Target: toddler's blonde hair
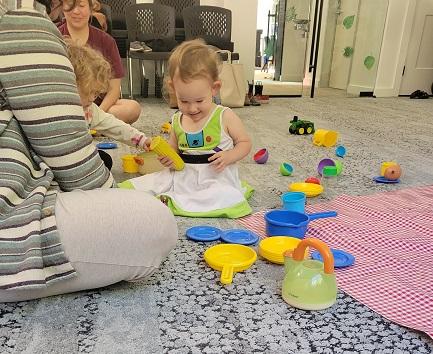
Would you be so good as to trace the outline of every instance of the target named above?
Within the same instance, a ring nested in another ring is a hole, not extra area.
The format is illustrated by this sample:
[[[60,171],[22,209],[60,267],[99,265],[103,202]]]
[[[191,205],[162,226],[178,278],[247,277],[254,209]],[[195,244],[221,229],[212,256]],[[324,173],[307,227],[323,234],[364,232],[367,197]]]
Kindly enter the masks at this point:
[[[87,97],[98,96],[101,94],[106,93],[109,87],[109,81],[112,76],[112,72],[110,64],[105,59],[102,54],[86,45],[84,46],[80,46],[71,40],[65,39],[67,46],[67,50],[69,58],[73,66],[76,77],[77,85],[81,93]]]
[[[169,79],[173,80],[174,76],[178,74],[182,81],[187,82],[197,78],[207,78],[213,81],[217,81],[219,78],[219,58],[216,52],[205,44],[205,42],[199,39],[194,39],[196,40],[185,41],[175,48],[168,61],[168,69]]]

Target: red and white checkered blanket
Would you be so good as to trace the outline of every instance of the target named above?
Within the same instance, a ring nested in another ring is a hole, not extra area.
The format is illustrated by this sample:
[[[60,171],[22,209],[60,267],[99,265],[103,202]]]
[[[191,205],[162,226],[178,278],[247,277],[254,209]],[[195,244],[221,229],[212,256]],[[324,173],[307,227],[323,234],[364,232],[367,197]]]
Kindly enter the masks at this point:
[[[342,249],[354,255],[356,259],[354,266],[336,270],[338,286],[347,293],[376,312],[390,320],[400,324],[426,333],[433,338],[433,185],[364,196],[354,196],[342,195],[330,202],[307,206],[307,213],[335,210],[339,213],[336,218],[321,219],[310,221],[306,237],[316,237],[327,243],[331,248]],[[237,220],[245,227],[255,232],[262,237],[266,237],[265,230],[264,211]]]

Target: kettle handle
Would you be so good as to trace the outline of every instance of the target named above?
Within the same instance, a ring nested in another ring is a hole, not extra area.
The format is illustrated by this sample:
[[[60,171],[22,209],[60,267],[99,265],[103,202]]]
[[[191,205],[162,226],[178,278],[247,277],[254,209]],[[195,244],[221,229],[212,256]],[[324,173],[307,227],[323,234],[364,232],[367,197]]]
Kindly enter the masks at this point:
[[[304,258],[305,251],[307,247],[311,247],[317,249],[320,253],[324,261],[324,272],[328,274],[334,274],[334,258],[331,252],[329,247],[322,241],[316,238],[309,238],[301,241],[294,251],[293,254],[293,260],[298,261],[302,261]]]

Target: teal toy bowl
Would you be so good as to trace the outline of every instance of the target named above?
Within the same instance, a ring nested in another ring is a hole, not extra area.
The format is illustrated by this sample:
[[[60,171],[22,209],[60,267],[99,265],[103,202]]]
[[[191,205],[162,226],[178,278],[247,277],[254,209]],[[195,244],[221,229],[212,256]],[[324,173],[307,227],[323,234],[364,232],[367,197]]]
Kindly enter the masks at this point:
[[[290,164],[286,163],[281,163],[280,166],[280,173],[284,176],[290,176],[293,172],[293,168]]]

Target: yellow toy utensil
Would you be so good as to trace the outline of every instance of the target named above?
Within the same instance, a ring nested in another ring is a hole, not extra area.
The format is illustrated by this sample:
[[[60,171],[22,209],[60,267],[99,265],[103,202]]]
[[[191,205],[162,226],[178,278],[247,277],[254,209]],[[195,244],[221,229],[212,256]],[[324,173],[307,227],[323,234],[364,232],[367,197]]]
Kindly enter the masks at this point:
[[[221,271],[221,275],[220,280],[222,284],[228,284],[232,283],[234,273],[246,270],[257,260],[257,253],[251,248],[243,245],[235,244],[220,244],[215,246],[214,246],[207,249],[204,254],[204,259],[209,266],[216,270]]]
[[[153,137],[150,146],[150,150],[155,152],[160,156],[165,156],[169,157],[173,161],[175,170],[182,170],[184,167],[184,162],[174,149],[169,145],[169,143],[160,136]]]

